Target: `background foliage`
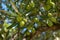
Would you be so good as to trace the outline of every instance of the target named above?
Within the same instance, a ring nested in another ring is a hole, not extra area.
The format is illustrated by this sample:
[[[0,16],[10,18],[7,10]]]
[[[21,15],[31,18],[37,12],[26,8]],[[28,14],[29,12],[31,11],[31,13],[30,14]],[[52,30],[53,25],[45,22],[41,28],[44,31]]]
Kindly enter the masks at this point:
[[[57,40],[57,37],[59,40],[60,36],[60,29],[59,31],[60,27],[60,7],[59,9],[60,5],[60,0],[0,0],[0,40],[25,40],[23,39],[28,40]]]

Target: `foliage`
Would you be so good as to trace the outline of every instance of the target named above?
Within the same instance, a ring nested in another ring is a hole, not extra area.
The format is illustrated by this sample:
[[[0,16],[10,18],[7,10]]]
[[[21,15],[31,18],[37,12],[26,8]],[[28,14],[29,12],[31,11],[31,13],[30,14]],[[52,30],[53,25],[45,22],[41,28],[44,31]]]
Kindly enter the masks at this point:
[[[30,40],[34,39],[35,40],[35,38],[33,35],[35,35],[37,31],[38,34],[37,30],[39,31],[39,34],[38,35],[40,35],[40,32],[42,32],[37,29],[41,28],[42,30],[42,28],[49,27],[49,28],[54,26],[56,24],[60,24],[59,20],[60,22],[60,13],[59,15],[60,11],[59,12],[60,8],[58,7],[60,7],[59,2],[60,4],[60,0],[5,0],[5,4],[7,8],[5,9],[7,10],[5,10],[1,8],[0,13],[0,40],[10,40],[8,39],[13,40],[11,39],[15,40],[13,39],[18,40],[24,40],[22,39],[26,38],[26,40]],[[52,35],[51,34],[55,33],[53,32],[47,31],[45,34],[47,35],[44,35],[48,37],[45,38],[40,40],[54,40],[52,39],[47,39],[51,36],[52,38]],[[4,3],[3,0],[1,4]],[[48,32],[49,32],[50,32],[49,34]],[[39,38],[41,36],[38,37]],[[37,34],[36,36],[37,37]],[[37,40],[39,39],[36,39]]]

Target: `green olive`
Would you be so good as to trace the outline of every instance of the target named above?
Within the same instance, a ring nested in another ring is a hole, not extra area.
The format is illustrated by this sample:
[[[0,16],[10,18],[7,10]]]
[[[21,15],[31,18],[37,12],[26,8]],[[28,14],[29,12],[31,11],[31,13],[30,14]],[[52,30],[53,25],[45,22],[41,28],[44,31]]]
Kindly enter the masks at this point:
[[[26,22],[27,22],[27,19],[24,18],[23,20]]]
[[[26,9],[29,10],[31,9],[30,5],[27,5]]]
[[[17,20],[19,23],[22,19],[22,17],[18,16],[17,15]]]
[[[46,5],[44,6],[45,10],[48,10],[52,7],[50,5]]]
[[[33,7],[35,6],[34,2],[32,1],[31,0],[30,6]]]
[[[34,18],[34,22],[38,22],[40,20],[38,18]]]
[[[21,20],[20,25],[22,28],[25,24],[25,22],[23,21],[22,22]]]
[[[54,16],[52,14],[52,13],[48,13],[48,17]]]

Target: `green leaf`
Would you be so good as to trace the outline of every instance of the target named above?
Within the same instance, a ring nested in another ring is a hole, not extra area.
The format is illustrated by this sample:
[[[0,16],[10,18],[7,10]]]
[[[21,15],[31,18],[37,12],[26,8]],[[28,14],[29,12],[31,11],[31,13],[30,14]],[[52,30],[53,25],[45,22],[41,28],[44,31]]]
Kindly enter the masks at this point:
[[[55,3],[54,2],[50,2],[50,6],[51,6],[55,7]]]
[[[47,4],[48,3],[52,2],[52,0],[47,0]]]
[[[7,29],[11,29],[13,27],[17,25],[17,23],[11,23],[13,24],[8,27],[7,28]]]
[[[7,32],[9,30],[5,27],[4,26],[4,31]]]
[[[0,40],[3,40],[2,34],[0,34]]]
[[[7,8],[9,8],[10,11],[13,11],[12,6],[8,4],[6,4]]]
[[[47,20],[47,24],[50,28],[53,24],[53,22],[49,20]]]
[[[28,21],[25,17],[23,20],[23,21],[27,22]]]
[[[55,23],[57,22],[55,21],[57,21],[55,17],[51,17],[50,20]]]
[[[31,0],[30,6],[33,7],[35,6],[35,3],[32,1]]]
[[[12,24],[9,24],[6,22],[5,21],[3,25],[4,27],[8,27]]]
[[[1,10],[0,11],[1,12],[6,15],[11,16],[16,16],[17,14],[12,12],[10,13],[9,11]]]
[[[0,28],[2,28],[3,24],[0,24]]]
[[[16,16],[18,15],[14,12],[11,12],[11,16]]]

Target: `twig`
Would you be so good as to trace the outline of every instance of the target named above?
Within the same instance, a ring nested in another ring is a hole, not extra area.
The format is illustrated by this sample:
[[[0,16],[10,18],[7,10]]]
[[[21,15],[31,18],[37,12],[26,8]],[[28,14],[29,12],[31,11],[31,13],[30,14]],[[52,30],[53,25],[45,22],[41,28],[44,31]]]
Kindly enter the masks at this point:
[[[16,13],[20,16],[21,16],[21,14],[18,10],[15,4],[13,3],[15,2],[10,1],[11,4]]]

